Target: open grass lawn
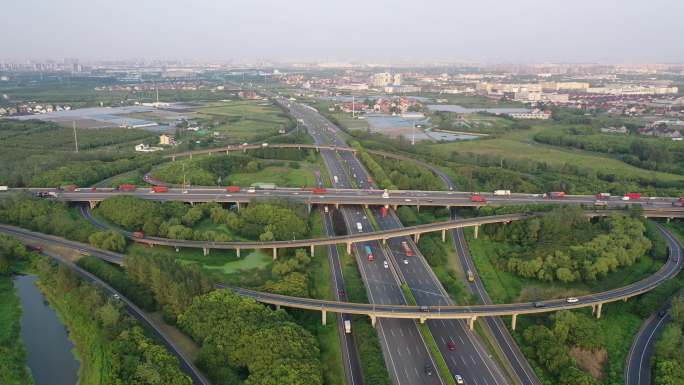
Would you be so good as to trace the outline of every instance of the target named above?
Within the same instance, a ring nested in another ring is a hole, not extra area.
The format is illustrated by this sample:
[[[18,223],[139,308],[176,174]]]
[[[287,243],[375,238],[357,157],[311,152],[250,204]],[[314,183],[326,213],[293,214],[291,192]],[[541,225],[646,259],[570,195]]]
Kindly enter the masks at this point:
[[[297,162],[301,168],[293,168],[288,165],[291,162],[279,161],[280,166],[269,165],[258,171],[253,173],[233,173],[228,178],[231,184],[242,186],[248,186],[256,182],[275,183],[277,186],[284,187],[316,186],[316,182],[315,171],[321,171],[317,163],[304,162]]]
[[[249,141],[259,137],[266,133],[271,134],[275,134],[278,129],[282,128],[287,124],[288,120],[283,114],[281,110],[274,106],[269,101],[234,101],[232,102],[221,102],[209,104],[208,106],[196,109],[197,117],[200,121],[204,120],[208,124],[215,124],[213,130],[226,134],[235,140],[244,141]]]
[[[638,168],[601,154],[535,143],[532,139],[533,135],[543,129],[559,129],[565,127],[558,125],[551,128],[548,123],[537,126],[529,130],[519,130],[504,135],[498,138],[463,141],[426,145],[433,152],[442,156],[449,156],[452,152],[480,154],[518,160],[523,159],[545,162],[551,165],[571,164],[598,172],[650,179],[654,177],[665,181],[684,180],[684,176],[660,172],[655,172]]]
[[[0,275],[0,383],[7,385],[24,385],[33,383],[30,373],[26,363],[26,352],[20,334],[20,326],[21,312],[20,301],[12,282],[12,279],[8,276]]]

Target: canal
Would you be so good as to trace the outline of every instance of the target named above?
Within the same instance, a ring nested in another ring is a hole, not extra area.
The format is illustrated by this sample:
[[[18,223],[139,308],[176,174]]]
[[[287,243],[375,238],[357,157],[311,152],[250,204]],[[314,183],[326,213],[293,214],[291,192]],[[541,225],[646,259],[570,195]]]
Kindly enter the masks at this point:
[[[52,308],[48,306],[42,294],[35,285],[38,276],[32,275],[15,277],[14,284],[20,297],[22,309],[21,328],[21,336],[28,352],[28,365],[32,373],[36,385],[77,385],[79,364],[72,351],[75,345],[68,339],[68,334],[65,327],[61,322]]]

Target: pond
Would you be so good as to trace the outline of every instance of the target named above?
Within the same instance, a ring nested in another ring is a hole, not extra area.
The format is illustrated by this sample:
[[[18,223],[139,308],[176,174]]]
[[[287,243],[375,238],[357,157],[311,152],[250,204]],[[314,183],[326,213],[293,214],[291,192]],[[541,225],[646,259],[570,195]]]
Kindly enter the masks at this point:
[[[22,309],[21,328],[21,336],[28,353],[28,365],[32,373],[36,385],[75,385],[78,381],[79,364],[72,351],[74,344],[69,340],[67,331],[54,310],[48,306],[44,297],[35,284],[38,276],[32,275],[15,277],[14,283],[19,295]]]

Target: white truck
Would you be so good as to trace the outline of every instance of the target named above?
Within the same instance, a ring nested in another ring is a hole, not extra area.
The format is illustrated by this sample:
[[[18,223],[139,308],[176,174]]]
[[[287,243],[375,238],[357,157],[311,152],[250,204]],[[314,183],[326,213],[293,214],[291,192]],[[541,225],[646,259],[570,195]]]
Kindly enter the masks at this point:
[[[361,223],[359,222],[357,222],[356,225],[358,232],[363,232],[363,227]]]
[[[496,190],[492,193],[496,196],[509,196],[511,195],[511,191],[509,190]]]
[[[346,335],[347,334],[351,334],[351,321],[349,320],[344,320],[344,326]]]
[[[338,176],[334,175],[336,176],[333,176],[333,179],[335,184],[339,183],[339,179]]]
[[[8,186],[0,186],[0,192],[3,192],[8,191]]]

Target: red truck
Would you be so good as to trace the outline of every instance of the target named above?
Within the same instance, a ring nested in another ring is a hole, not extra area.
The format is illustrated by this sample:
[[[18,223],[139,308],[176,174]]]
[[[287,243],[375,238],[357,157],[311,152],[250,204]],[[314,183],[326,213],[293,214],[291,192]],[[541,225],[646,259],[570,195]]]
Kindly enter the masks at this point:
[[[611,197],[611,194],[609,193],[599,193],[594,196],[598,199],[606,199]]]
[[[319,188],[321,187],[312,189],[312,193],[317,194],[323,194],[327,192],[328,191],[324,188]]]
[[[241,189],[241,187],[239,186],[229,186],[225,189],[229,192],[235,193],[240,191]]]
[[[401,243],[404,250],[406,256],[409,257],[413,256],[414,255],[412,249],[411,249],[406,241],[402,241]]]
[[[388,208],[383,206],[380,210],[381,214],[382,217],[386,217],[388,213]]]
[[[486,203],[486,198],[480,195],[471,195],[470,200],[472,202]]]
[[[135,231],[137,232],[133,232],[132,235],[135,238],[144,238],[144,232],[140,231]]]
[[[677,207],[684,207],[684,197],[680,197],[677,201],[672,202],[672,206]]]
[[[637,200],[641,198],[641,194],[639,193],[628,193],[624,195],[624,198],[628,198],[628,200]]]
[[[74,192],[77,188],[77,186],[72,184],[73,185],[69,185],[63,186],[61,188],[62,190],[70,192]]]
[[[549,192],[548,195],[549,199],[561,199],[565,197],[566,195],[566,193],[562,191],[558,192]]]
[[[137,187],[135,185],[131,184],[121,184],[120,186],[119,184],[118,190],[124,192],[131,192],[135,191]]]
[[[168,192],[168,187],[164,186],[153,186],[152,188],[152,192],[157,193],[163,193]]]

